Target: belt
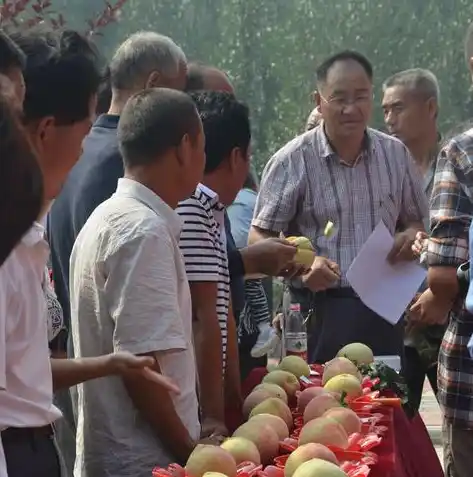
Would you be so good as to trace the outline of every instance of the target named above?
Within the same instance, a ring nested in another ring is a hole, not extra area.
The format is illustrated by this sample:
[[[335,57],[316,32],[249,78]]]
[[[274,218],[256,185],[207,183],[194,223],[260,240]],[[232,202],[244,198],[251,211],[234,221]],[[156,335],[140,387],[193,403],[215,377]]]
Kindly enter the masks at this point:
[[[10,427],[2,431],[1,432],[1,439],[4,444],[10,442],[15,442],[53,436],[54,432],[52,425],[46,425],[48,426],[36,427],[23,427],[25,428]]]
[[[342,287],[340,288],[332,288],[319,292],[315,293],[315,298],[360,298],[357,294],[352,288],[348,287]]]

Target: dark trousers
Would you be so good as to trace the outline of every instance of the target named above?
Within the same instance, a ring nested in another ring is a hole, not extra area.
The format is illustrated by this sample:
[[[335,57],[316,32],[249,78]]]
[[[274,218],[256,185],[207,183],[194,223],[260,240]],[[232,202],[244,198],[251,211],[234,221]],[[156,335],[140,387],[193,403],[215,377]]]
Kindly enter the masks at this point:
[[[60,463],[54,440],[53,431],[51,425],[39,428],[9,428],[1,432],[1,436],[7,467],[7,472],[9,477],[61,477],[61,472]]]
[[[437,366],[432,366],[427,369],[420,356],[416,348],[410,346],[406,346],[405,349],[404,377],[409,391],[409,399],[410,403],[415,410],[418,411],[421,403],[425,378],[427,377],[434,393],[437,397],[438,388],[437,383]]]
[[[335,289],[315,294],[306,289],[287,287],[284,296],[284,310],[286,313],[291,303],[299,303],[304,318],[308,318],[307,322],[308,344],[308,359],[310,363],[324,363],[334,358],[338,351],[347,344],[355,342],[362,342],[371,348],[375,356],[397,355],[404,362],[403,328],[402,319],[397,325],[393,326],[363,304],[350,288]]]
[[[256,343],[258,336],[257,332],[256,334],[250,335],[245,335],[241,337],[239,346],[240,373],[242,382],[247,378],[253,369],[257,368],[266,367],[267,361],[267,357],[265,356],[258,358],[253,358],[251,355],[251,351],[253,347]]]

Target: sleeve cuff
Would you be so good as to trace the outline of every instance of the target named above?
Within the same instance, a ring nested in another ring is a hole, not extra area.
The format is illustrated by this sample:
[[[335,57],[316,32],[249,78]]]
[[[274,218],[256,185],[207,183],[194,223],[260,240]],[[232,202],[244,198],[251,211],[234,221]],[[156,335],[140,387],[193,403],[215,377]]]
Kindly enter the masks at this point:
[[[125,351],[136,355],[147,354],[155,352],[175,350],[184,350],[188,347],[184,339],[178,338],[174,338],[172,339],[166,339],[154,341],[141,342],[115,343],[114,348],[114,352],[121,352]]]

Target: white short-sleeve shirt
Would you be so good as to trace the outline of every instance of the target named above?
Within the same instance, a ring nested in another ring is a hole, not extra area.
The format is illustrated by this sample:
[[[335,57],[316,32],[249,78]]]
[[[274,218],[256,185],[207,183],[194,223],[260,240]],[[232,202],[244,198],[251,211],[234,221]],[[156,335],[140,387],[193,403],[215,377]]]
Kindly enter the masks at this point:
[[[120,179],[116,193],[96,209],[80,232],[72,251],[70,272],[71,324],[76,357],[96,356],[118,351],[128,351],[136,354],[156,352],[162,372],[173,379],[181,387],[181,395],[172,397],[176,410],[192,438],[197,439],[200,433],[196,387],[196,370],[192,339],[192,316],[190,292],[182,256],[178,244],[181,222],[178,215],[152,191],[143,185],[130,179]],[[75,477],[129,477],[148,477],[154,465],[165,466],[174,461],[150,426],[134,406],[120,377],[109,377],[78,385],[79,401]]]
[[[53,404],[52,374],[49,355],[46,307],[42,286],[44,271],[50,250],[44,239],[44,227],[35,223],[0,268],[0,430],[10,427],[41,427],[50,424],[60,417],[61,413]],[[2,473],[3,452],[0,451],[0,476],[7,475]]]

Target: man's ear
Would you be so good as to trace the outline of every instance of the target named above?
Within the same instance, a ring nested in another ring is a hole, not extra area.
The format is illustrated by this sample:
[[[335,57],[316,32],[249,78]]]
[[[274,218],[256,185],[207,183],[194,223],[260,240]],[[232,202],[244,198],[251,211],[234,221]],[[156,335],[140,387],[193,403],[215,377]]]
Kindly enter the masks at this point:
[[[191,151],[192,147],[191,138],[187,132],[182,138],[179,144],[176,149],[176,154],[179,165],[185,166],[187,161],[193,156]]]
[[[229,167],[231,172],[232,172],[236,171],[242,158],[242,152],[240,148],[238,147],[234,147],[236,148],[233,148],[229,156],[228,161],[228,167]]]
[[[438,104],[436,99],[434,98],[429,98],[427,102],[427,104],[429,116],[432,119],[436,119],[438,116]]]
[[[317,91],[315,91],[313,96],[314,98],[315,103],[317,108],[320,108],[321,102],[321,96],[319,92]]]
[[[160,86],[161,82],[161,74],[157,71],[153,71],[148,77],[148,78],[145,84],[145,89],[154,88],[156,88]]]
[[[34,149],[35,149],[39,156],[41,156],[43,150],[48,148],[48,145],[54,140],[56,133],[55,120],[52,116],[48,116],[37,121],[32,121],[27,125],[26,129],[27,129],[29,138]]]

